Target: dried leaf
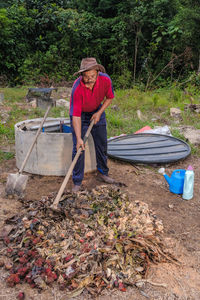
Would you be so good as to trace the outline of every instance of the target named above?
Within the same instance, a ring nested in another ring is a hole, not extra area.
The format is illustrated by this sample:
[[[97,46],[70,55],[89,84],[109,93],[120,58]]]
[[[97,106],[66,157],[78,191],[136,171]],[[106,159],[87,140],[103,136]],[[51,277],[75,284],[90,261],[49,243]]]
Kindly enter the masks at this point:
[[[132,255],[128,254],[126,256],[126,265],[134,266],[133,265],[133,260]]]
[[[144,268],[140,266],[138,267],[137,267],[134,269],[138,272],[143,272],[144,270]]]
[[[85,279],[81,281],[78,287],[79,289],[87,286],[93,281],[93,276],[89,276],[85,278],[83,278]]]
[[[110,277],[112,272],[110,268],[107,268],[106,271],[106,275],[108,279]]]
[[[74,298],[78,296],[83,292],[84,288],[78,289],[80,288],[77,289],[70,293],[66,293],[66,295],[70,298]]]
[[[103,253],[110,252],[113,250],[111,248],[107,247],[103,248],[101,248],[97,249],[101,252],[105,252]]]
[[[115,246],[117,251],[121,254],[123,253],[123,248],[122,244],[118,243],[117,242]]]

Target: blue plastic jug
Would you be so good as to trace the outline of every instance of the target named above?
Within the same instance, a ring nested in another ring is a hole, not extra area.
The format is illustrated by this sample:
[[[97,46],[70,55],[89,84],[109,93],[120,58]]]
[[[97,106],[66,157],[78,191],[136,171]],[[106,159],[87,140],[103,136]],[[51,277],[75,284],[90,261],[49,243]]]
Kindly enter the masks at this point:
[[[71,133],[72,131],[71,132],[71,127],[64,124],[62,124],[62,132],[65,133]]]
[[[187,172],[183,169],[177,169],[172,172],[171,176],[170,178],[167,174],[163,174],[165,178],[169,185],[169,188],[170,192],[177,194],[183,194],[183,190],[184,182],[185,172]]]

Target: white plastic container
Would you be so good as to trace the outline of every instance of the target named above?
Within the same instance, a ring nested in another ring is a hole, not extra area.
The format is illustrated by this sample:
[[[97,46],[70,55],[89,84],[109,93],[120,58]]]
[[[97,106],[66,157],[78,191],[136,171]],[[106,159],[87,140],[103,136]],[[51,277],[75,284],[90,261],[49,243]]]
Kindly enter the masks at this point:
[[[185,200],[189,200],[193,198],[194,181],[194,172],[192,166],[190,165],[187,169],[185,173],[184,182],[183,193],[182,198]]]

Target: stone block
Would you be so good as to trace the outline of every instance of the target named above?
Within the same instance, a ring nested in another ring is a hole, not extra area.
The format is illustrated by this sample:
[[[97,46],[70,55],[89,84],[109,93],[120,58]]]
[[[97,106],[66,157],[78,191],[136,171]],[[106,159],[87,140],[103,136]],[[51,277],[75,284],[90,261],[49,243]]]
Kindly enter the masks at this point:
[[[181,110],[178,108],[170,108],[170,115],[171,117],[180,118],[181,116]]]
[[[70,106],[70,102],[63,99],[58,99],[60,100],[56,100],[56,107],[64,107],[69,108]]]

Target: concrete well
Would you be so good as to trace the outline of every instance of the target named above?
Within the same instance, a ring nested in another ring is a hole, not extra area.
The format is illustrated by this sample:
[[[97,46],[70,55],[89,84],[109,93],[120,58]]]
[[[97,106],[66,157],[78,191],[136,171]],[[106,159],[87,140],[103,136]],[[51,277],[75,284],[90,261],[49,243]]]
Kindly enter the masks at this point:
[[[69,168],[72,161],[72,134],[59,132],[60,130],[60,122],[63,122],[69,125],[69,119],[61,118],[47,118],[46,123],[45,121],[43,132],[41,132],[24,169],[25,172],[42,175],[47,175],[64,176]],[[15,124],[15,138],[16,160],[17,167],[20,168],[35,136],[42,118],[27,120]],[[85,172],[95,171],[96,167],[96,161],[94,143],[91,134],[86,145],[85,156]]]

